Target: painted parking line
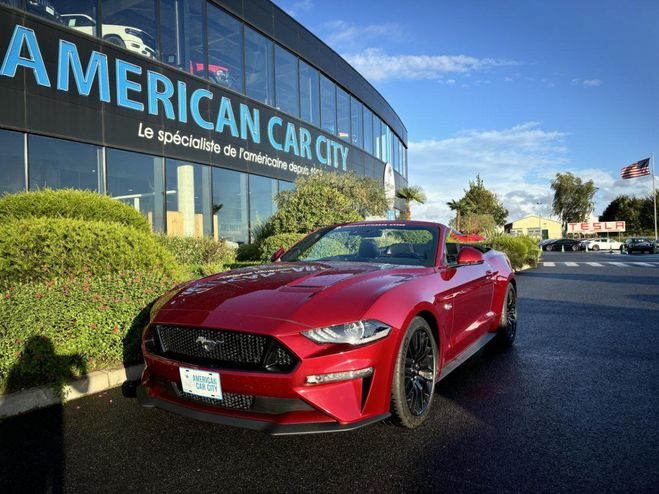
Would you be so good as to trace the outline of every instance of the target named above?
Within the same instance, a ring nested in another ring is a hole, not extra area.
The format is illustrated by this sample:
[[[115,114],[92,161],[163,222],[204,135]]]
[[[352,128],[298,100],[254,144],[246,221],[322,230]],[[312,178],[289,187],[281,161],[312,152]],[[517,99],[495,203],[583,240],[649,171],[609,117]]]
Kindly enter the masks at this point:
[[[602,263],[594,262],[587,262],[586,264],[590,265],[588,266],[599,267],[603,267],[603,265]]]
[[[546,267],[555,267],[555,263],[553,262],[545,262],[542,264]]]
[[[653,267],[657,264],[653,264],[648,262],[630,262],[630,264],[638,265],[640,266]]]
[[[579,265],[578,263],[574,262],[565,262],[565,265],[571,267],[578,267]]]
[[[609,264],[621,267],[630,267],[630,265],[626,263],[620,262],[609,262]]]
[[[600,268],[607,267],[637,268],[641,267],[646,268],[659,268],[659,262],[642,262],[630,261],[626,262],[612,261],[588,262],[551,262],[547,261],[541,263],[545,267],[558,267],[562,266],[567,267],[591,267]]]

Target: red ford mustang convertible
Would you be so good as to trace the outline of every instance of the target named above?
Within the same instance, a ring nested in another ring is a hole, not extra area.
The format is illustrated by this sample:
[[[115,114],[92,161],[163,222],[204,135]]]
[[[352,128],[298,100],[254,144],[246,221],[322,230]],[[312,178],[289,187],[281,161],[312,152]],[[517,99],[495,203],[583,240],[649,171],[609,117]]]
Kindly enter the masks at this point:
[[[309,433],[347,430],[389,419],[402,427],[415,428],[427,418],[433,399],[435,384],[493,338],[503,345],[511,345],[516,335],[516,285],[513,271],[504,253],[454,242],[449,228],[430,222],[384,222],[346,224],[322,229],[307,236],[288,251],[275,256],[273,264],[230,271],[190,282],[169,292],[156,302],[142,344],[146,365],[137,394],[143,406],[158,407],[188,417],[279,434]]]

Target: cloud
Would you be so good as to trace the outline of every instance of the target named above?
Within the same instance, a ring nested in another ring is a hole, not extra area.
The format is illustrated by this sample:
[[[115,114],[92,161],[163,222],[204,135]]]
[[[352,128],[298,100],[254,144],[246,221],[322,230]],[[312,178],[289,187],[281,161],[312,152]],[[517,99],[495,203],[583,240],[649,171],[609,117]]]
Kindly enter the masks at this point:
[[[571,81],[573,85],[580,85],[584,87],[595,87],[599,86],[603,84],[603,81],[600,79],[585,79],[575,78]]]
[[[284,9],[287,13],[293,17],[297,17],[300,13],[309,11],[313,8],[314,4],[312,0],[300,0],[292,3],[291,5]]]
[[[454,215],[446,205],[448,201],[462,197],[464,188],[479,174],[487,187],[495,192],[509,211],[509,218],[516,218],[535,213],[549,214],[548,204],[551,200],[549,181],[544,174],[551,172],[551,176],[568,165],[567,150],[563,142],[566,136],[565,132],[544,130],[537,122],[530,122],[499,130],[468,130],[448,138],[410,142],[409,150],[410,183],[423,185],[428,198],[426,204],[413,206],[414,218],[446,222]]]
[[[333,20],[320,25],[319,32],[321,36],[327,44],[337,51],[341,52],[361,49],[367,46],[369,42],[382,38],[386,38],[390,41],[393,39],[401,39],[404,35],[404,30],[400,24],[392,22],[393,23],[372,24],[363,26],[359,26],[348,23],[342,20]]]
[[[345,59],[363,75],[372,81],[411,80],[438,80],[449,74],[458,74],[467,75],[472,72],[489,70],[498,67],[503,67],[519,65],[516,61],[504,59],[490,58],[480,58],[464,55],[390,55],[380,49],[374,48],[368,48],[360,52],[344,55]]]
[[[551,204],[554,195],[549,185],[557,173],[571,172],[585,181],[592,179],[598,189],[595,196],[595,215],[601,214],[604,208],[618,195],[648,196],[650,187],[638,180],[621,180],[618,175],[599,168],[578,168],[571,164],[568,158],[568,149],[565,144],[568,134],[557,130],[544,130],[538,122],[528,122],[505,129],[497,130],[470,130],[461,132],[453,137],[410,142],[408,154],[410,184],[422,184],[428,199],[424,205],[412,204],[414,218],[447,223],[454,215],[446,205],[449,201],[461,198],[470,181],[479,173],[487,188],[495,192],[509,212],[508,222],[531,214],[551,215]]]

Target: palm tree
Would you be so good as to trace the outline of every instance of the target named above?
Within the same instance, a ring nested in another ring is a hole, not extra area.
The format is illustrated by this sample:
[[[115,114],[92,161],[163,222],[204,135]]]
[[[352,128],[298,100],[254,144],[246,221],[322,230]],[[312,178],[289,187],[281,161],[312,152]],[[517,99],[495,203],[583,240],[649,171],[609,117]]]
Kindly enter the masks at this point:
[[[411,210],[410,208],[411,202],[416,202],[422,204],[426,201],[426,196],[421,187],[419,186],[406,186],[399,189],[397,193],[397,197],[405,200],[406,205],[405,212],[405,220],[411,220]]]
[[[454,226],[456,230],[460,231],[461,223],[461,216],[468,211],[463,197],[463,199],[457,200],[453,200],[446,203],[452,211],[456,211],[456,217]]]

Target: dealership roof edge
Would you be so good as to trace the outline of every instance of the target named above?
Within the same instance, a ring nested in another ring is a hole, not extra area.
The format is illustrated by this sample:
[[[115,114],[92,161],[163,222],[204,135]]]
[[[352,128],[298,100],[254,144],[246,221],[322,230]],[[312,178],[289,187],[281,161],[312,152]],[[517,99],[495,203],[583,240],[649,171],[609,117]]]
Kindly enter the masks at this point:
[[[400,117],[380,92],[340,55],[333,49],[282,9],[269,0],[210,0],[225,9],[251,26],[274,40],[320,70],[359,99],[384,120],[407,146],[408,142],[407,130]]]

